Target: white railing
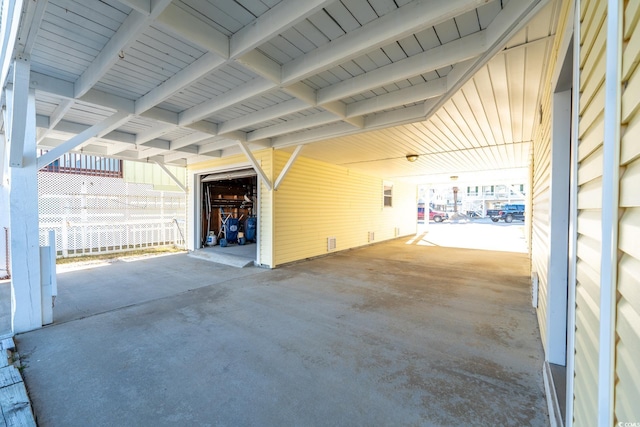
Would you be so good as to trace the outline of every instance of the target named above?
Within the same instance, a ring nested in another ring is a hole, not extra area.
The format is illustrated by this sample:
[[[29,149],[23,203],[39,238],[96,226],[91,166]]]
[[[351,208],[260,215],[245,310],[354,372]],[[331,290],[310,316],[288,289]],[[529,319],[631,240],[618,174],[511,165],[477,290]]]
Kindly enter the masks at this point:
[[[176,219],[165,221],[138,221],[106,222],[82,222],[40,223],[40,235],[41,239],[45,238],[51,229],[56,232],[56,250],[58,257],[68,257],[103,254],[166,246],[174,246],[184,248],[186,244],[184,237],[184,222]]]

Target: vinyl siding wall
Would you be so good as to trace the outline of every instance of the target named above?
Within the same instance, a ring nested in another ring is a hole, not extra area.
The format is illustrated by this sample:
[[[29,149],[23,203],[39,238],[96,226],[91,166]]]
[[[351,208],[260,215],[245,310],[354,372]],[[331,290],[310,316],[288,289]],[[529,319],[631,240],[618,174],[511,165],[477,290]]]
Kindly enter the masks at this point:
[[[577,248],[575,341],[574,396],[574,425],[591,425],[597,418],[600,294],[600,269],[602,253],[602,191],[604,122],[604,83],[605,77],[606,1],[586,0],[580,3],[581,15],[580,35],[575,37],[580,43],[580,58],[578,148]]]
[[[542,344],[546,348],[547,338],[547,311],[549,303],[547,299],[548,291],[548,279],[550,244],[550,197],[551,171],[552,93],[551,81],[547,77],[541,101],[542,113],[541,124],[537,127],[532,148],[533,154],[532,158],[530,212],[531,235],[530,239],[531,247],[531,271],[538,274],[538,300],[537,315]],[[571,18],[569,14],[569,2],[565,1],[561,10],[556,34],[563,34],[566,26]],[[551,75],[558,62],[557,53],[560,49],[561,37],[556,37],[549,60],[547,71],[547,76]]]
[[[622,59],[622,98],[620,164],[621,168],[620,191],[619,256],[617,289],[619,294],[616,316],[616,339],[615,422],[631,422],[640,420],[640,366],[637,361],[640,354],[640,186],[640,71],[637,66],[640,61],[640,31],[634,31],[640,17],[640,0],[625,2],[623,32],[624,44]]]
[[[369,232],[373,232],[375,242],[391,239],[400,236],[416,233],[417,215],[417,189],[415,184],[393,182],[393,207],[383,207],[383,188],[385,181],[379,178],[361,174],[346,168],[317,161],[299,156],[276,191],[269,191],[260,179],[258,225],[258,243],[260,247],[260,264],[271,267],[311,257],[327,254],[327,237],[335,237],[338,251],[369,244]],[[273,183],[288,161],[290,153],[268,149],[253,153],[266,174]],[[190,166],[191,172],[213,171],[246,166],[247,161],[243,154]]]
[[[383,179],[360,174],[349,169],[305,158],[299,157],[275,193],[274,230],[274,243],[275,265],[315,256],[327,254],[327,237],[336,237],[337,251],[369,244],[368,232],[373,232],[376,242],[396,237],[396,228],[400,228],[398,235],[415,234],[417,216],[416,185],[393,182],[393,207],[383,207]],[[288,154],[275,151],[275,170],[279,173],[288,159]]]

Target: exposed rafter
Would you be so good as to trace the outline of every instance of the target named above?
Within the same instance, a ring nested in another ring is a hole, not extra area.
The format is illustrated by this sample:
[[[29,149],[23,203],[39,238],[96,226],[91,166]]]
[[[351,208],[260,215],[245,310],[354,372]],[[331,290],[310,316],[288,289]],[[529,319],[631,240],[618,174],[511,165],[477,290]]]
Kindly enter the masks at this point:
[[[296,146],[419,122],[431,123],[429,117],[438,113],[423,139],[436,138],[439,145],[466,146],[530,137],[530,129],[513,121],[537,109],[518,105],[537,101],[518,82],[510,89],[513,71],[518,79],[541,75],[540,66],[549,50],[553,27],[543,20],[518,33],[549,0],[411,0],[381,4],[365,0],[308,0],[283,0],[270,7],[268,2],[230,0],[216,4],[216,13],[205,3],[172,0],[116,0],[129,8],[105,2],[90,13],[92,0],[86,0],[81,8],[68,1],[69,12],[88,24],[97,12],[110,18],[105,30],[68,21],[68,28],[51,29],[59,20],[45,1],[25,2],[3,2],[4,12],[17,4],[16,21],[0,30],[3,49],[31,51],[37,62],[27,80],[36,97],[39,146],[61,150],[69,140],[89,153],[184,164],[268,147],[277,148]],[[97,122],[105,122],[116,110],[131,122],[86,138]],[[468,87],[452,98],[480,70],[475,91]],[[373,150],[384,152],[402,141],[399,137]],[[7,90],[14,88],[13,74],[1,74]],[[528,60],[526,73],[516,63],[531,56],[540,60]],[[491,134],[497,123],[506,129],[495,139]],[[11,47],[11,35],[19,28],[17,48]],[[496,154],[507,160],[512,155],[501,148]],[[497,54],[497,63],[489,69],[485,64]],[[304,155],[323,157],[311,148]],[[128,60],[114,66],[123,52]],[[409,144],[430,144],[417,138]],[[56,41],[46,38],[55,33]]]
[[[100,79],[119,59],[119,54],[133,43],[147,28],[162,11],[166,7],[171,3],[171,0],[157,0],[153,2],[153,9],[149,16],[133,10],[122,25],[101,51],[99,55],[85,71],[76,81],[74,85],[74,98],[80,97],[89,91]]]
[[[41,169],[51,163],[64,154],[91,138],[102,136],[119,127],[120,125],[128,120],[129,114],[122,112],[117,112],[107,119],[85,130],[59,146],[49,151],[38,158],[38,169]]]

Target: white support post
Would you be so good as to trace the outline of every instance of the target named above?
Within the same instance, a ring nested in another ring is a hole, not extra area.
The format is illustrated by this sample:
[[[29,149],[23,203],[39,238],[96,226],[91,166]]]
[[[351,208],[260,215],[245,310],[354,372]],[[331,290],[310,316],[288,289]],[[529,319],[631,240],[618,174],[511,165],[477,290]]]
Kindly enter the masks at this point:
[[[11,167],[10,172],[10,196],[11,262],[12,280],[11,284],[12,306],[12,333],[24,332],[42,327],[42,302],[41,295],[38,205],[36,143],[35,91],[24,93],[14,89],[14,99],[20,96],[28,99],[19,101],[27,104],[26,114],[22,119],[24,123],[12,119],[10,126],[17,124],[25,129],[22,141],[16,141],[15,128],[10,132],[12,136],[10,144],[17,144],[23,147],[22,158],[22,167]],[[17,67],[28,75],[30,67]]]
[[[258,174],[269,191],[273,189],[272,185],[269,179],[263,170],[255,157],[254,157],[246,143],[242,141],[236,141],[242,151],[246,156],[250,162],[254,169]]]
[[[41,278],[42,318],[43,325],[45,325],[53,323],[53,309],[55,298],[57,294],[56,261],[56,252],[55,231],[49,230],[49,246],[40,247]]]
[[[293,164],[304,146],[305,145],[298,145],[295,149],[291,156],[277,178],[274,185],[274,190],[277,190],[282,181],[288,173]]]

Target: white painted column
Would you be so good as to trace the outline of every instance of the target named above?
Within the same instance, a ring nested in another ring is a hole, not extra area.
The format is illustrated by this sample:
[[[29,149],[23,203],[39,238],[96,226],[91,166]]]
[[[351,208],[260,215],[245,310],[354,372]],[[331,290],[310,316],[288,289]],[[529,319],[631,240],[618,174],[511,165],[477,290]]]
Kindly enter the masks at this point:
[[[551,159],[550,188],[550,229],[547,298],[547,342],[545,346],[547,350],[546,358],[550,363],[565,366],[566,362],[567,305],[568,286],[569,198],[570,150],[571,112],[571,90],[553,94]]]
[[[12,119],[7,125],[11,127],[10,134],[12,149],[17,145],[22,145],[22,167],[18,166],[11,162],[10,175],[10,194],[11,264],[12,280],[11,284],[12,306],[12,332],[17,333],[40,328],[42,323],[39,235],[36,138],[35,93],[27,87],[30,70],[30,61],[23,58],[14,62],[14,89],[8,96],[7,108]],[[18,111],[14,107],[26,104],[26,114],[18,116],[13,113]],[[27,83],[26,87],[18,83],[26,79]],[[17,135],[22,135],[21,140],[16,140]]]

